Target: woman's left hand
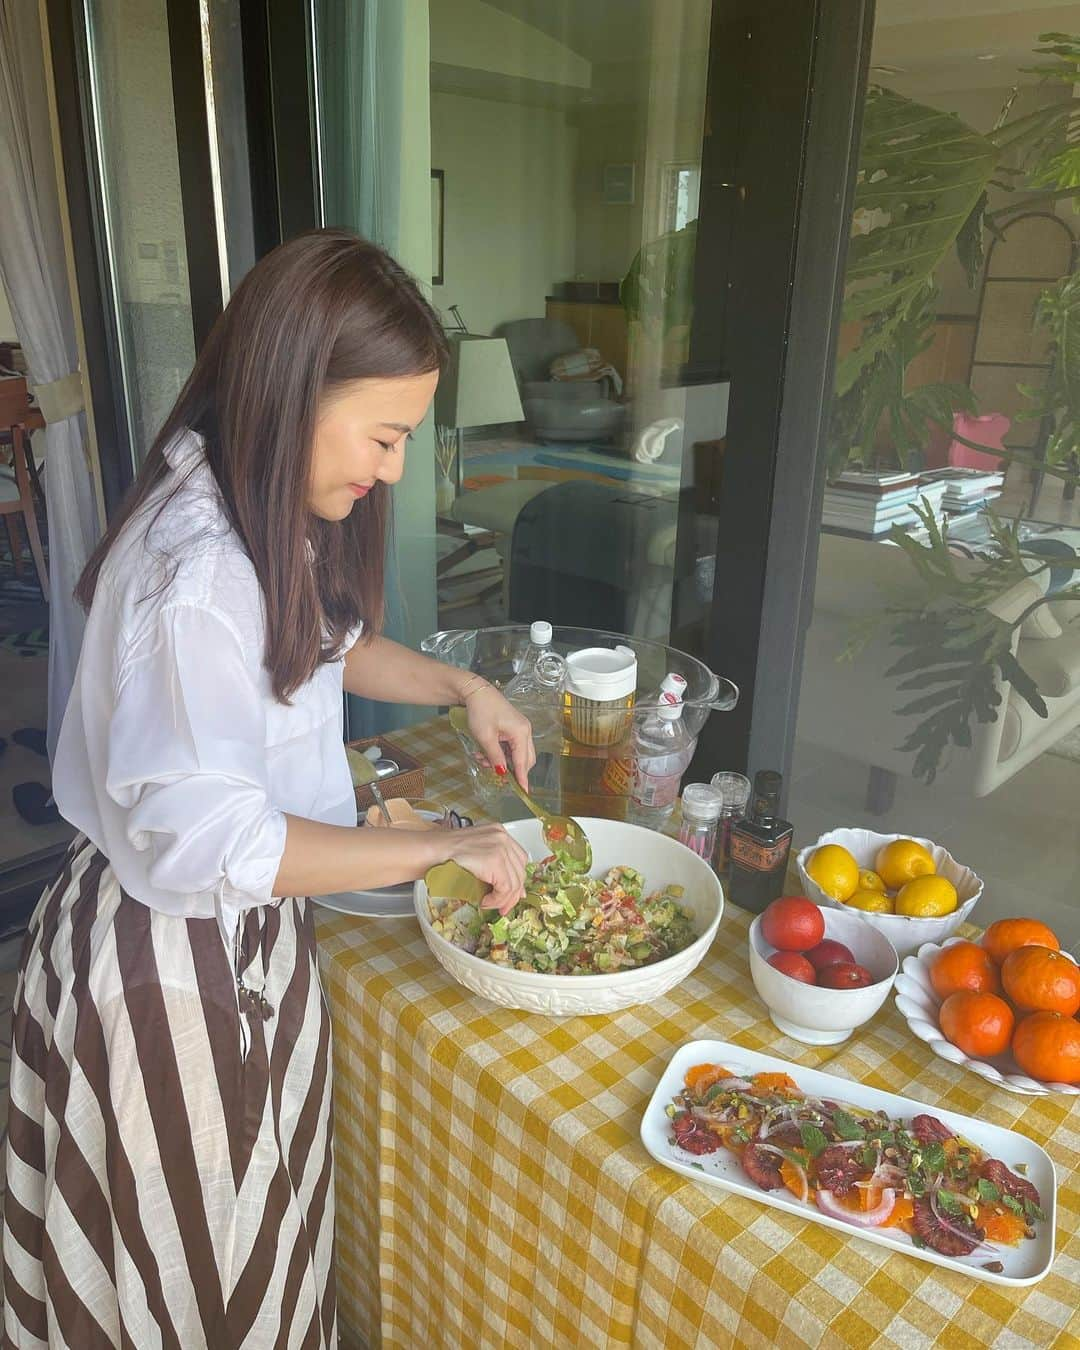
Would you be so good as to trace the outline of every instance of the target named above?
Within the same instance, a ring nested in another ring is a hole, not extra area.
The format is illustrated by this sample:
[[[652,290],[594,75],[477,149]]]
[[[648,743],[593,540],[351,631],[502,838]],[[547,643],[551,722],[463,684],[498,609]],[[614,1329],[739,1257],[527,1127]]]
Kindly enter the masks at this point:
[[[528,775],[536,761],[531,725],[527,717],[517,709],[492,685],[484,684],[467,695],[465,706],[469,730],[495,770],[505,767],[506,759],[503,746],[508,746],[516,779],[524,790],[528,791]]]

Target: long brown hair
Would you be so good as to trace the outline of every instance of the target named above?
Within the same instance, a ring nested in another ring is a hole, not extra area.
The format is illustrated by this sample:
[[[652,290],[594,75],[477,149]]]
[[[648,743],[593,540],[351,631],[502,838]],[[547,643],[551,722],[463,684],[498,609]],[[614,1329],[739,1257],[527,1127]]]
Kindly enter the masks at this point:
[[[185,430],[199,432],[228,517],[250,557],[263,594],[266,622],[265,662],[276,698],[285,702],[322,662],[335,658],[348,629],[363,620],[368,637],[381,629],[387,520],[389,512],[388,487],[379,482],[342,522],[325,522],[309,512],[307,502],[319,398],[350,381],[424,374],[444,366],[447,345],[439,321],[412,278],[381,248],[341,229],[322,229],[296,237],[269,253],[247,274],[209,335],[191,374],[153,444],[128,495],[90,559],[76,587],[76,598],[89,610],[103,563],[118,535],[171,472],[163,451]],[[160,504],[163,509],[182,479]]]

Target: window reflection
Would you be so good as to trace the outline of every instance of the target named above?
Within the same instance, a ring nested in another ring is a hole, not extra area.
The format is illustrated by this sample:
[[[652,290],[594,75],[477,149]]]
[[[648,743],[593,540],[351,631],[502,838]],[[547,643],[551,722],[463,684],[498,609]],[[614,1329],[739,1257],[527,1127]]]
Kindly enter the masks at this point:
[[[962,18],[919,17],[892,0],[879,4],[865,116],[832,418],[813,622],[808,636],[790,810],[807,842],[841,824],[920,834],[941,842],[988,881],[977,922],[1028,912],[1057,926],[1066,946],[1080,941],[1080,920],[1070,898],[1078,858],[1073,813],[1080,783],[1080,519],[1075,487],[1080,465],[1069,325],[1080,315],[1080,283],[1076,276],[1080,5],[1055,9],[1056,34],[1044,35],[1022,7]]]

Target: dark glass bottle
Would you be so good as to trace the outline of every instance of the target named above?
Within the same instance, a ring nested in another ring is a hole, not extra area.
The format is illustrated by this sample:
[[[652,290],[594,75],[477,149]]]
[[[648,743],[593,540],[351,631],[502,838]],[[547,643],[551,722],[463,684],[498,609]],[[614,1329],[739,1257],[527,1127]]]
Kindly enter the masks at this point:
[[[731,830],[729,891],[732,902],[754,913],[760,913],[775,899],[783,893],[793,832],[792,824],[778,816],[782,777],[777,771],[763,770],[755,775],[750,808],[746,818],[734,824]]]

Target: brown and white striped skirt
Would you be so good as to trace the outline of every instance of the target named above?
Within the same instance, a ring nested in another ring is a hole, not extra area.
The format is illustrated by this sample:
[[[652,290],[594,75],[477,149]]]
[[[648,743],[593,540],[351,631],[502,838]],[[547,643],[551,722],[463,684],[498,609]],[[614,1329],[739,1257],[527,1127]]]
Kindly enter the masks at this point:
[[[318,978],[312,921],[304,899],[289,899],[246,912],[232,961],[215,920],[165,916],[124,895],[106,858],[80,838],[32,917],[15,1004],[3,1232],[4,1346],[197,1350],[313,1350],[336,1345],[329,1021]]]

